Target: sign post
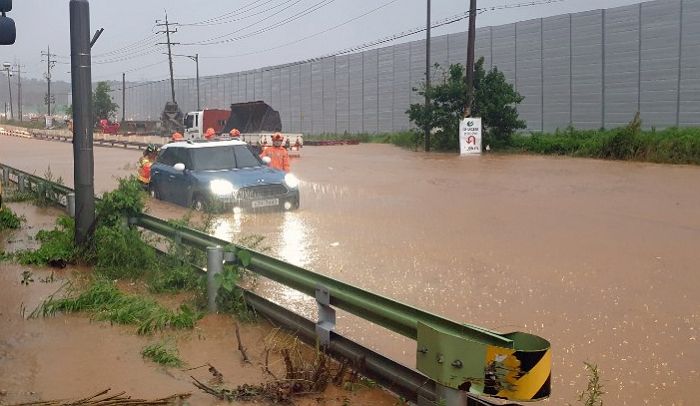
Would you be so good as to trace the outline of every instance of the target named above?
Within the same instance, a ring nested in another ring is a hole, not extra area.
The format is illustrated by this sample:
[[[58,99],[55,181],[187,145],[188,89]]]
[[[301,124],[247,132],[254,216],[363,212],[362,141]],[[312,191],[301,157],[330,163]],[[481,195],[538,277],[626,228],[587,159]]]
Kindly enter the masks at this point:
[[[460,121],[460,133],[459,138],[461,155],[480,155],[482,152],[482,122],[481,118],[477,118],[467,117]]]

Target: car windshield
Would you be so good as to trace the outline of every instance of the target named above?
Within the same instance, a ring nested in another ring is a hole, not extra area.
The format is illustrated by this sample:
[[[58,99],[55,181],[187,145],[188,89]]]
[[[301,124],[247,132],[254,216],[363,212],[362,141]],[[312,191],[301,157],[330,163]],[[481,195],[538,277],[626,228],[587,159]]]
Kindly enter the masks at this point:
[[[239,169],[260,166],[261,162],[258,157],[253,154],[246,145],[238,145],[234,146],[195,148],[191,149],[192,162],[194,170],[216,170]]]

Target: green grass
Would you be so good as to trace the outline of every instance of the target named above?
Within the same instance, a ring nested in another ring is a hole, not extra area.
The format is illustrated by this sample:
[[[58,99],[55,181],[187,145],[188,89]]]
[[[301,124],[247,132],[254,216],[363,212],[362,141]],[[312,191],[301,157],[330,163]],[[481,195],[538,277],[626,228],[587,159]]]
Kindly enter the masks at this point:
[[[21,223],[25,221],[25,217],[17,216],[9,207],[0,207],[0,231],[11,229],[18,229],[21,227]]]
[[[514,135],[504,149],[508,152],[520,152],[553,155],[560,155],[606,159],[627,160],[663,163],[700,165],[700,128],[671,128],[661,131],[638,131],[629,127],[608,130],[581,130],[569,129],[548,134]]]
[[[155,343],[145,347],[142,351],[143,358],[148,359],[161,365],[171,367],[182,367],[185,363],[179,358],[177,349],[169,346],[164,343]]]
[[[402,131],[404,132],[388,133],[381,133],[375,134],[365,133],[347,134],[349,133],[335,134],[330,133],[315,135],[305,135],[304,140],[307,141],[358,141],[362,143],[380,143],[391,144],[406,148],[415,148],[417,142],[415,133],[411,131]]]
[[[78,250],[75,246],[74,241],[74,233],[75,227],[73,219],[63,216],[58,218],[56,227],[52,230],[42,230],[38,232],[35,238],[42,244],[37,250],[26,250],[17,252],[15,256],[20,264],[25,265],[43,265],[55,263],[61,263],[63,264],[75,262],[78,255]]]
[[[45,301],[32,313],[31,317],[45,316],[53,316],[58,313],[86,312],[92,315],[94,319],[119,324],[137,326],[137,333],[142,335],[166,329],[192,329],[201,315],[185,305],[181,305],[179,311],[173,311],[160,305],[152,299],[123,293],[111,281],[95,280],[86,290],[72,297],[57,299],[52,295]]]
[[[597,365],[584,362],[588,375],[588,383],[586,389],[579,394],[578,401],[585,406],[603,406],[603,400],[602,398],[605,393],[603,390],[603,386],[601,382],[600,375]]]

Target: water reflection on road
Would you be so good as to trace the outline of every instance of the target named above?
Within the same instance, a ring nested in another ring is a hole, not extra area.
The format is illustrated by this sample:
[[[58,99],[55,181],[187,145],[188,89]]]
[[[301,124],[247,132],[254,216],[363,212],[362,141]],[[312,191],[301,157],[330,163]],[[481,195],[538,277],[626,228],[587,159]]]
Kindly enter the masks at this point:
[[[580,159],[493,155],[467,159],[447,154],[421,154],[383,145],[304,148],[303,157],[292,162],[293,170],[301,180],[301,210],[287,213],[228,213],[215,219],[214,235],[233,242],[251,235],[261,236],[270,254],[297,265],[450,318],[505,332],[519,329],[550,339],[554,352],[552,405],[575,403],[576,393],[585,387],[584,360],[597,363],[607,383],[606,403],[619,405],[660,404],[693,404],[700,395],[700,351],[696,351],[700,319],[698,251],[700,244],[700,167],[673,166]],[[70,145],[4,138],[0,161],[39,174],[49,162],[54,173],[72,183],[71,163],[57,157],[70,156]],[[415,344],[341,312],[338,329],[364,344],[411,366],[415,360]],[[139,152],[96,148],[96,190],[105,191],[117,185],[113,176],[131,173],[121,168],[137,160]],[[316,307],[312,299],[263,279],[257,287],[262,294],[313,319]],[[184,216],[187,210],[165,203],[150,201],[149,208],[156,216],[173,219]]]

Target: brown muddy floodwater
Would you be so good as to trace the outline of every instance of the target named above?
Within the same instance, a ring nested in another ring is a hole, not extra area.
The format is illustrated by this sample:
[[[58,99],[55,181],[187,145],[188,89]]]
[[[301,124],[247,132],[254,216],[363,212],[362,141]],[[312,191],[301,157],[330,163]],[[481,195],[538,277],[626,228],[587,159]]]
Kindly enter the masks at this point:
[[[463,158],[452,155],[414,153],[383,144],[334,147],[307,147],[291,166],[301,180],[302,209],[292,213],[228,214],[217,217],[214,235],[235,240],[247,235],[262,235],[274,255],[315,271],[462,322],[467,322],[504,332],[516,330],[537,334],[551,341],[554,353],[552,405],[575,404],[576,394],[587,385],[583,361],[599,364],[607,393],[603,400],[611,405],[695,405],[700,397],[700,348],[697,341],[700,327],[700,167],[679,166],[531,156],[491,156]],[[0,162],[41,174],[49,163],[53,172],[72,184],[71,145],[0,136]],[[414,365],[415,343],[343,313],[339,315],[339,331],[408,365]],[[95,148],[97,192],[116,186],[115,177],[132,173],[139,151]],[[313,318],[315,303],[297,292],[269,283],[262,283],[258,289],[266,296]],[[182,217],[187,210],[161,202],[150,202],[150,211],[159,217]]]

